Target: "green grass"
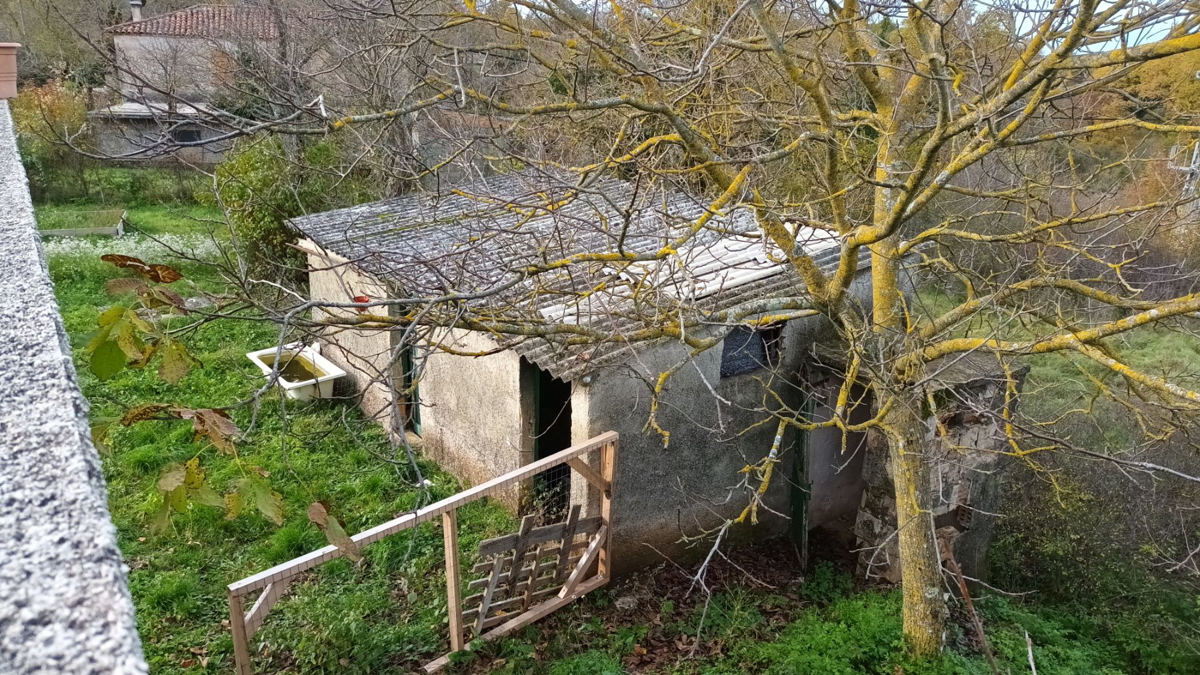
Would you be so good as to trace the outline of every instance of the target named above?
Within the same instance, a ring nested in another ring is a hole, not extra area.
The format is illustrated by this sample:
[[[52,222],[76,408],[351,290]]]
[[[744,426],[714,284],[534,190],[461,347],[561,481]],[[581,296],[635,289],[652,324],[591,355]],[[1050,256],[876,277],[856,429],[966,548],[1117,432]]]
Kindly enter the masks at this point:
[[[220,210],[215,207],[190,205],[185,206],[162,205],[164,206],[141,206],[128,209],[127,220],[130,231],[139,232],[153,235],[168,234],[206,234],[213,229],[219,234],[224,235],[224,219]]]
[[[44,205],[36,207],[35,212],[41,230],[115,226],[122,212],[126,213],[127,232],[156,235],[169,234],[205,234],[214,228],[220,231],[223,227],[223,219],[220,210],[211,206],[181,205],[134,206],[126,208],[89,204],[85,205]]]
[[[130,571],[130,584],[146,655],[155,673],[229,672],[231,651],[224,586],[230,582],[326,545],[322,534],[306,520],[305,510],[312,501],[326,500],[354,533],[419,505],[412,468],[381,462],[391,449],[382,429],[337,403],[286,404],[287,431],[277,395],[265,399],[253,426],[248,408],[232,413],[240,427],[251,432],[234,459],[195,439],[187,424],[152,421],[113,431],[111,455],[103,459],[111,512]],[[337,560],[301,577],[274,610],[253,642],[266,650],[256,659],[259,672],[402,672],[445,651],[445,603],[441,528],[428,525],[370,546],[361,566]],[[243,353],[277,340],[274,329],[261,323],[224,321],[207,325],[186,340],[203,365],[174,387],[162,381],[151,371],[126,370],[103,384],[88,371],[80,349],[75,350],[82,387],[92,406],[92,418],[117,415],[135,404],[162,401],[194,406],[224,406],[245,398],[261,383],[261,374]],[[197,505],[174,517],[170,531],[160,535],[150,533],[146,518],[159,504],[155,483],[165,465],[200,456],[211,484],[221,493],[247,472],[266,472],[270,485],[285,497],[285,523],[279,528],[254,512],[229,521],[219,509]],[[96,260],[62,256],[50,262],[67,330],[76,338],[94,330],[99,306],[113,303],[101,285],[121,272]],[[481,538],[507,532],[513,525],[507,512],[485,500],[460,510],[463,549],[470,550]],[[457,481],[427,462],[420,469],[433,484],[425,500],[444,498],[460,489]],[[189,281],[211,288],[214,283],[198,265],[183,265]],[[185,292],[187,281],[174,285]]]
[[[412,469],[379,461],[391,450],[382,430],[337,403],[285,403],[271,394],[251,425],[251,410],[239,409],[233,417],[250,435],[233,459],[196,440],[183,423],[151,422],[114,430],[111,454],[103,459],[112,514],[126,559],[145,652],[154,673],[230,672],[231,664],[224,585],[325,545],[323,535],[304,517],[308,503],[325,499],[354,533],[414,507],[420,497]],[[614,602],[625,589],[599,591],[509,638],[484,646],[452,667],[452,671],[563,675],[647,672],[701,675],[744,673],[989,673],[989,669],[959,620],[945,655],[915,662],[903,650],[898,592],[854,592],[848,575],[820,565],[798,589],[767,589],[738,586],[719,589],[706,610],[695,596],[655,599],[648,610],[624,611]],[[338,559],[298,578],[255,638],[256,666],[261,673],[404,673],[446,651],[441,532],[428,525],[371,546],[360,566]],[[1200,672],[1200,664],[1178,636],[1157,632],[1144,614],[1015,602],[989,597],[980,600],[990,639],[1004,670],[1027,673],[1025,631],[1030,632],[1039,674]],[[97,417],[111,416],[141,402],[168,401],[193,406],[227,405],[246,397],[262,378],[243,353],[278,339],[272,327],[260,323],[223,321],[205,326],[186,341],[204,365],[173,388],[150,371],[126,371],[102,384],[89,373],[77,349],[81,383]],[[158,504],[155,483],[164,466],[198,456],[219,493],[247,472],[262,472],[285,499],[285,523],[277,527],[253,512],[229,522],[218,509],[198,505],[175,517],[166,534],[150,534],[147,520]],[[113,303],[102,283],[122,273],[93,256],[63,254],[50,263],[67,329],[76,339],[94,330],[99,307]],[[1140,362],[1186,375],[1200,369],[1200,349],[1178,335],[1163,331],[1130,340]],[[200,207],[130,209],[134,224],[156,234],[196,234],[204,231],[195,219],[217,215]],[[512,517],[494,504],[478,502],[460,511],[463,551],[470,552],[482,538],[512,530]],[[1080,378],[1049,361],[1034,364],[1033,382],[1074,388]],[[420,468],[433,484],[425,500],[448,496],[460,486],[427,461]],[[175,285],[188,296],[188,283],[216,291],[216,280],[195,264],[181,266],[188,279]],[[638,661],[648,653],[657,657],[648,665]]]
[[[451,669],[456,675],[490,672],[508,675],[582,675],[596,673],[658,673],[664,675],[739,675],[746,672],[785,675],[990,675],[992,671],[963,615],[950,624],[947,649],[935,658],[915,659],[907,652],[902,634],[900,590],[855,590],[847,573],[820,562],[812,574],[825,579],[816,601],[805,598],[804,588],[768,589],[749,584],[720,587],[706,607],[699,593],[648,607],[644,601],[633,611],[618,610],[613,599],[629,592],[626,588],[598,592],[507,639],[486,645]],[[994,655],[1003,673],[1029,673],[1027,632],[1040,675],[1179,674],[1197,672],[1200,660],[1186,649],[1168,648],[1140,629],[1138,616],[1079,612],[982,594],[976,597]],[[658,574],[679,574],[668,567]]]
[[[124,209],[119,208],[69,207],[40,207],[35,210],[39,229],[44,230],[95,228],[116,227],[122,216]]]

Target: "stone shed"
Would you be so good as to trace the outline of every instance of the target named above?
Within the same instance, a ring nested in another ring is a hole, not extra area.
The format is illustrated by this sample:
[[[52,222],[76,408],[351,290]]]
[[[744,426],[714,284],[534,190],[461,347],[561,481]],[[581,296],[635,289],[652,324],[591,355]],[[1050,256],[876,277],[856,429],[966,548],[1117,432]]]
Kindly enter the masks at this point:
[[[966,574],[982,579],[987,577],[986,555],[1001,512],[1001,477],[1012,461],[1004,420],[1015,418],[1019,394],[1029,370],[1028,365],[1009,363],[989,353],[965,353],[926,364],[923,378],[936,408],[926,420],[926,450],[937,492],[932,507],[933,528],[947,550],[951,550]],[[886,444],[881,434],[863,438],[862,491],[861,507],[855,515],[859,577],[899,584],[900,576],[896,507],[893,479]]]
[[[388,298],[411,299],[411,305],[369,309],[454,329],[328,327],[320,336],[323,354],[349,371],[352,393],[367,415],[394,430],[419,436],[425,454],[470,484],[478,483],[610,430],[620,433],[613,507],[615,565],[621,572],[669,558],[681,563],[708,550],[694,539],[741,512],[757,479],[747,468],[771,452],[777,429],[772,412],[808,405],[817,416],[829,414],[841,380],[818,367],[814,346],[837,339],[825,321],[799,310],[805,292],[788,263],[765,242],[748,211],[713,213],[704,200],[684,192],[602,177],[577,186],[562,176],[528,172],[293,219],[308,257],[311,298],[326,305],[313,316],[361,317],[366,308],[328,306]],[[833,527],[852,533],[864,495],[865,439],[824,430],[807,435],[788,430],[777,447],[779,464],[755,523],[736,525],[725,536],[731,543],[777,536],[790,531],[806,542],[808,528]],[[691,331],[723,342],[689,360],[690,348],[676,336],[654,336],[663,312],[700,318]],[[508,500],[516,510],[586,492],[551,476]],[[828,272],[837,264],[839,243],[825,232],[806,232],[805,250]],[[673,372],[657,408],[658,431],[649,427],[653,388],[661,372]],[[861,267],[852,294],[865,312],[870,307],[869,277]],[[541,322],[576,332],[539,336]],[[673,245],[678,254],[659,262],[653,253]],[[679,236],[700,222],[699,233],[685,241]],[[503,332],[488,329],[497,324],[526,327]],[[864,395],[860,415],[868,415],[869,397]],[[568,268],[555,266],[568,257],[576,262]],[[753,330],[743,324],[767,316]],[[537,265],[552,271],[531,275]]]

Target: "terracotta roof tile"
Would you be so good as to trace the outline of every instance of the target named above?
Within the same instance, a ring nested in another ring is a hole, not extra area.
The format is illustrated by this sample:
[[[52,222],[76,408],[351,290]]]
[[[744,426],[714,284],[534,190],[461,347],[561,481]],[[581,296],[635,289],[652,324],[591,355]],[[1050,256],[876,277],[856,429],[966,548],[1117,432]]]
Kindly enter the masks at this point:
[[[280,36],[270,11],[264,8],[241,6],[198,5],[192,7],[138,21],[121,24],[111,27],[107,32],[117,35],[144,35],[218,39],[236,39],[275,40]]]

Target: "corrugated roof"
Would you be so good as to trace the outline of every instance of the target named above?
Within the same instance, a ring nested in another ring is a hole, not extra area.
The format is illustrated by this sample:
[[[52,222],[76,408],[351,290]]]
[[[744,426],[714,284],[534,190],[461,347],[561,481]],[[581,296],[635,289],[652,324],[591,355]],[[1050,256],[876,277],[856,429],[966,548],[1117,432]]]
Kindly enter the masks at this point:
[[[166,103],[126,101],[119,104],[90,111],[86,115],[96,118],[131,119],[171,119],[196,117],[202,114],[210,114],[214,112],[204,107],[181,104],[171,106]]]
[[[244,39],[275,41],[279,36],[278,28],[270,11],[265,8],[244,6],[198,5],[192,7],[145,19],[116,25],[108,29],[111,34],[122,35],[166,36],[231,40]]]
[[[518,270],[582,254],[639,254],[649,258],[689,231],[707,211],[706,200],[661,186],[653,188],[604,176],[578,188],[570,176],[525,172],[489,178],[440,192],[405,196],[293,219],[291,224],[316,244],[353,262],[359,268],[407,295],[488,294],[485,302],[497,318],[580,324],[613,337],[603,344],[569,345],[553,338],[513,338],[505,343],[560,379],[570,380],[602,364],[617,362],[633,352],[621,339],[640,329],[660,324],[663,313],[716,311],[752,298],[802,295],[802,283],[778,251],[761,236],[750,210],[738,209],[715,217],[674,254],[660,260],[627,261],[618,259],[581,262],[524,279]],[[829,234],[810,230],[806,250],[826,269],[836,266],[840,248]]]

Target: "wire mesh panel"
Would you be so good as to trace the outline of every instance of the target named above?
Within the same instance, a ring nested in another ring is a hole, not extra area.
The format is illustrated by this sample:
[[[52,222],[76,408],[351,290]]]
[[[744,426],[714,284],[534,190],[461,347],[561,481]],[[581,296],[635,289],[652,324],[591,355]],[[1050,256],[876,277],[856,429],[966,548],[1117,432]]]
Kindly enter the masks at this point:
[[[535,516],[534,525],[544,525],[560,522],[567,518],[571,497],[572,469],[564,464],[548,468],[533,477],[527,490],[527,496],[522,513]]]

